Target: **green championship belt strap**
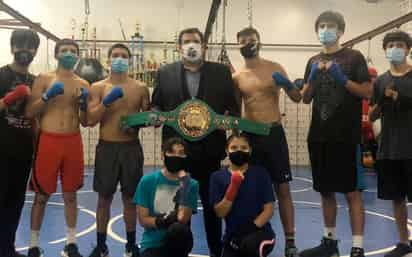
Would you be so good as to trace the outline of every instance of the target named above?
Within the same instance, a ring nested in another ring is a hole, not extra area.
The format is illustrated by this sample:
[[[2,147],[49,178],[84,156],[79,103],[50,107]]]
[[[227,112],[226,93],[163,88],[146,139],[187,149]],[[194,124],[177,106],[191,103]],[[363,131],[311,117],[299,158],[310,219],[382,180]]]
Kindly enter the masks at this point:
[[[190,141],[196,141],[202,139],[217,129],[221,129],[225,130],[236,129],[255,134],[262,135],[269,135],[270,131],[270,125],[254,122],[231,116],[216,114],[205,102],[198,100],[189,100],[177,107],[174,111],[168,112],[161,112],[153,111],[143,112],[122,117],[121,120],[121,125],[123,128],[134,127],[143,127],[164,125],[174,128],[181,136]]]

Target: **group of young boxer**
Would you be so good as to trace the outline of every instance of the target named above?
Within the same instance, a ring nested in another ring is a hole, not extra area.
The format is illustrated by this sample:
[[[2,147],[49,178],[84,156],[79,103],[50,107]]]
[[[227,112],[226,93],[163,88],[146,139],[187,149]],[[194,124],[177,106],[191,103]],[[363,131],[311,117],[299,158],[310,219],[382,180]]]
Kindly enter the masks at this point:
[[[377,153],[378,198],[391,201],[400,239],[394,249],[386,253],[385,257],[404,256],[412,252],[407,225],[407,200],[412,199],[412,67],[406,62],[412,43],[410,35],[400,30],[386,33],[382,46],[388,60],[389,70],[372,80],[365,59],[359,51],[341,47],[340,40],[346,29],[343,15],[333,11],[326,11],[319,15],[313,28],[323,46],[322,51],[307,61],[302,90],[294,86],[282,65],[262,58],[259,53],[261,48],[260,33],[250,26],[237,33],[240,52],[244,59],[244,66],[233,74],[222,64],[205,61],[206,43],[199,29],[189,28],[181,31],[178,43],[182,61],[162,66],[157,73],[152,98],[145,84],[128,76],[131,53],[127,46],[119,43],[111,46],[108,52],[109,77],[91,85],[73,72],[79,57],[79,46],[74,40],[62,39],[56,43],[54,55],[59,64],[56,70],[35,76],[28,71],[40,45],[39,36],[32,30],[20,29],[13,31],[10,43],[13,62],[0,68],[0,241],[0,257],[26,256],[17,252],[14,245],[28,182],[35,195],[32,207],[29,257],[42,257],[44,252],[39,246],[39,235],[48,199],[56,191],[57,181],[61,182],[68,239],[61,255],[67,257],[82,257],[76,244],[77,204],[76,192],[83,186],[84,161],[80,127],[91,127],[99,124],[99,140],[96,149],[93,189],[98,193],[97,210],[97,243],[89,257],[106,257],[110,254],[106,242],[112,199],[120,182],[126,237],[124,257],[187,257],[192,249],[194,237],[190,228],[192,214],[197,213],[198,195],[202,203],[205,229],[210,256],[241,257],[267,256],[275,246],[275,233],[270,224],[274,211],[275,192],[285,237],[285,257],[326,257],[339,256],[336,228],[337,203],[335,193],[343,193],[347,200],[353,239],[350,257],[364,257],[364,212],[362,191],[365,187],[359,168],[360,156],[362,100],[369,99],[369,120],[381,119],[382,129]],[[139,128],[122,128],[119,121],[122,116],[150,110],[171,111],[185,101],[194,98],[204,101],[217,113],[240,116],[245,119],[271,125],[270,134],[266,136],[235,132],[227,139],[225,131],[216,131],[200,141],[186,142],[172,128],[162,127],[162,169],[143,175],[144,161],[142,147],[138,139]],[[312,116],[308,137],[308,146],[314,190],[320,193],[324,225],[324,235],[319,246],[298,252],[295,242],[294,210],[289,184],[292,179],[288,149],[279,109],[279,97],[281,88],[295,103],[312,104]],[[139,246],[135,243],[137,220],[144,229]],[[221,168],[221,162],[227,156],[229,165]],[[225,232],[222,236],[222,220],[225,220]]]

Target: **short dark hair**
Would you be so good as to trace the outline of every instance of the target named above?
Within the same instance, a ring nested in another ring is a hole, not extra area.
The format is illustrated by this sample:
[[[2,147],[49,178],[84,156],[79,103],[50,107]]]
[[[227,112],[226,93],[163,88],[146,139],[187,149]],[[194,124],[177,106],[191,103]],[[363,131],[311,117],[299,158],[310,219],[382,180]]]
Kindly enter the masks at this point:
[[[13,30],[10,41],[11,48],[12,47],[14,46],[18,48],[27,47],[30,49],[38,49],[40,43],[40,39],[38,35],[35,31],[28,29],[15,29],[17,30]]]
[[[403,42],[407,45],[408,49],[410,49],[412,45],[412,40],[409,34],[403,31],[399,30],[391,32],[390,32],[385,35],[383,41],[383,49],[386,49],[387,44],[390,42],[399,41]]]
[[[57,56],[61,46],[67,45],[71,45],[76,47],[77,53],[79,56],[80,51],[78,43],[75,41],[74,40],[65,38],[66,39],[62,39],[56,43],[54,50],[54,54],[56,58]]]
[[[187,145],[185,141],[182,138],[178,137],[172,137],[163,142],[162,147],[162,152],[164,153],[168,152],[172,152],[175,145],[182,145],[184,148],[184,152],[187,153]]]
[[[226,148],[228,148],[231,142],[235,139],[243,139],[247,142],[250,147],[251,147],[251,145],[249,137],[244,133],[240,133],[237,131],[234,132],[229,136],[226,142]]]
[[[334,12],[334,11],[329,10],[320,14],[316,20],[315,25],[315,30],[317,33],[318,29],[319,23],[324,22],[333,22],[337,24],[338,30],[342,31],[343,33],[345,30],[345,25],[346,27],[345,21],[343,15],[338,12]]]
[[[238,39],[238,42],[240,37],[249,36],[255,34],[260,42],[260,35],[256,28],[250,27],[248,27],[243,29],[237,33],[237,41]]]
[[[202,32],[197,28],[188,28],[183,30],[179,32],[178,42],[180,46],[182,43],[182,38],[184,34],[198,34],[201,40],[202,45],[204,42],[204,36]]]
[[[109,59],[111,55],[113,50],[117,48],[120,48],[126,50],[128,54],[130,60],[131,56],[131,52],[129,48],[124,44],[120,43],[117,43],[113,45],[109,48],[108,53],[108,57]]]

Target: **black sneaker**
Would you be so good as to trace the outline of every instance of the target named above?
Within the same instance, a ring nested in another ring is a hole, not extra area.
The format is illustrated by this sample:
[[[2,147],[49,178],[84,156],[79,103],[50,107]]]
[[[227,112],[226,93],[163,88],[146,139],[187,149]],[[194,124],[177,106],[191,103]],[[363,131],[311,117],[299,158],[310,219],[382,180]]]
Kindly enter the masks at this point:
[[[28,255],[26,256],[31,257],[43,257],[43,251],[38,247],[32,247],[34,248],[30,248],[28,251]]]
[[[324,237],[321,241],[320,245],[313,248],[307,249],[301,252],[300,252],[299,256],[302,257],[339,257],[338,242],[337,240],[330,239]]]
[[[298,248],[297,250],[296,246],[287,246],[289,247],[285,247],[285,257],[299,257],[300,255],[298,253]]]
[[[62,257],[83,257],[79,252],[77,245],[73,243],[72,243],[65,246],[63,251],[61,253]]]
[[[109,252],[107,246],[103,247],[96,246],[93,250],[91,254],[90,253],[89,257],[107,257],[109,256]]]
[[[139,247],[136,245],[134,245],[130,247],[126,245],[124,256],[125,257],[137,257],[141,256],[139,254]]]
[[[363,248],[352,247],[350,257],[365,257],[364,250]]]
[[[402,257],[410,253],[412,253],[412,247],[409,245],[404,244],[402,243],[398,243],[394,249],[384,255],[384,257]]]

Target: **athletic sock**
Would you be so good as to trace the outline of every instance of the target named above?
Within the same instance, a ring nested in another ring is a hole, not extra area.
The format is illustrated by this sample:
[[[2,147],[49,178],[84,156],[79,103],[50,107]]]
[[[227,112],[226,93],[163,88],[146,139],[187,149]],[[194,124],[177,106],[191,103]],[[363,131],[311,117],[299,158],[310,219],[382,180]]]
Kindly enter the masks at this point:
[[[363,248],[363,235],[353,235],[353,247],[359,248]]]
[[[325,227],[324,230],[324,237],[328,238],[329,239],[336,240],[336,227]]]
[[[67,230],[67,244],[75,244],[76,242],[76,228],[72,228],[68,227]]]
[[[39,237],[40,231],[37,231],[31,230],[30,243],[30,248],[38,247],[39,245]]]
[[[285,237],[285,244],[286,248],[291,247],[295,247],[295,238],[294,234],[286,234]]]
[[[107,235],[108,234],[104,233],[97,232],[97,247],[99,247],[101,249],[106,248],[106,241]]]
[[[133,247],[136,243],[136,231],[130,231],[132,232],[127,232],[127,241],[126,248],[128,248]]]

